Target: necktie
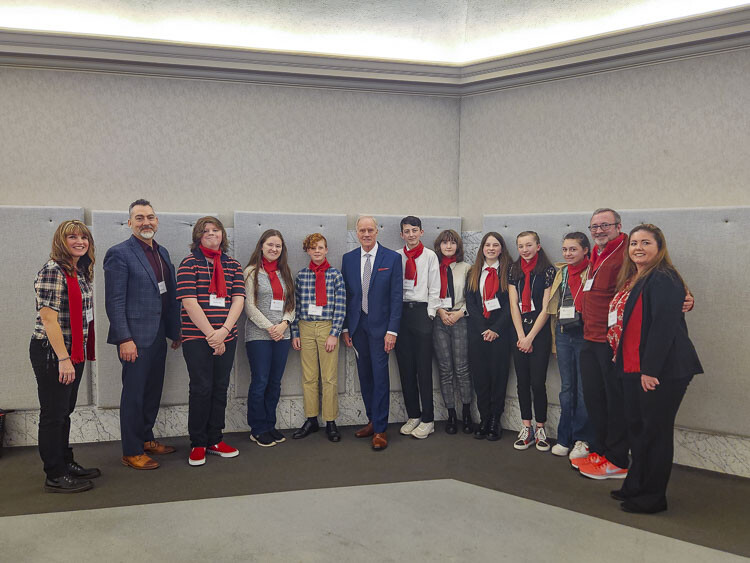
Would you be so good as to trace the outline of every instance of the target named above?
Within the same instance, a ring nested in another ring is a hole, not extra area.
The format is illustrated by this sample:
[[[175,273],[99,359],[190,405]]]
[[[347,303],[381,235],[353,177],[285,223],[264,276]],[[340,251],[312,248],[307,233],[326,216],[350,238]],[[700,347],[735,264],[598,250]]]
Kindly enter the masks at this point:
[[[368,252],[365,256],[366,258],[362,279],[362,311],[366,314],[368,314],[368,300],[369,286],[371,275],[372,266],[371,263],[371,256]]]

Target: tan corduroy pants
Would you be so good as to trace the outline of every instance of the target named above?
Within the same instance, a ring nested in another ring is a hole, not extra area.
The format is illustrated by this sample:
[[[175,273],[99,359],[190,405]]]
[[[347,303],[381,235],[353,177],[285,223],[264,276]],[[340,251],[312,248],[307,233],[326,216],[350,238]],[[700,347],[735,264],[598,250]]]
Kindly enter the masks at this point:
[[[299,321],[299,327],[301,346],[301,361],[303,377],[303,392],[305,417],[314,417],[318,415],[320,410],[319,397],[319,378],[322,383],[322,413],[324,421],[334,421],[338,416],[338,387],[337,382],[338,352],[339,346],[338,341],[335,349],[331,352],[325,352],[325,342],[330,333],[332,321]]]

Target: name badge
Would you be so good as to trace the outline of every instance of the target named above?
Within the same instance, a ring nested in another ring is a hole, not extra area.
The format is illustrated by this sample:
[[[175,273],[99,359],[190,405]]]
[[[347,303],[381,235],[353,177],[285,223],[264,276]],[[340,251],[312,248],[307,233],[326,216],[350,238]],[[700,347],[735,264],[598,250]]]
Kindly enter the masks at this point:
[[[309,304],[308,309],[308,314],[311,316],[321,316],[323,313],[323,306],[318,306],[313,304]]]
[[[590,291],[593,285],[594,280],[593,279],[588,279],[585,283],[584,288],[583,286],[583,291],[586,292]]]
[[[535,310],[535,305],[533,299],[531,301],[531,307],[529,312],[534,312]],[[518,303],[519,307],[523,313],[522,308],[522,303],[520,300]]]
[[[575,319],[575,306],[561,306],[559,312],[559,319]]]
[[[608,327],[611,327],[617,324],[617,312],[615,309],[614,311],[610,311],[608,315]]]
[[[270,310],[273,311],[283,311],[284,302],[285,301],[281,300],[272,299],[271,301]]]
[[[216,294],[210,294],[209,299],[209,306],[214,307],[225,307],[225,297],[217,297]]]
[[[446,309],[451,309],[453,305],[453,301],[451,297],[447,297],[443,299],[440,299],[440,303],[439,308]]]
[[[415,282],[414,280],[404,279],[403,282],[403,289],[406,290],[413,290],[415,287]]]
[[[93,309],[89,308],[86,312],[86,322],[89,323],[93,320]]]
[[[502,308],[497,297],[492,299],[484,301],[484,305],[487,311],[491,311]]]
[[[158,283],[158,287],[160,294],[160,295],[166,293],[167,291],[166,283],[163,281]]]

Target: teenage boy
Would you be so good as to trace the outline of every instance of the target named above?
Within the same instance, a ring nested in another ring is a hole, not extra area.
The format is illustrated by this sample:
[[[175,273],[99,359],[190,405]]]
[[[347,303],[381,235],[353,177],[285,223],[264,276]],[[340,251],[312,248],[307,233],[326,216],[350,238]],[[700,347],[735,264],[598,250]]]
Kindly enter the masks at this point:
[[[425,440],[434,431],[432,360],[433,346],[432,338],[433,322],[439,304],[440,284],[439,261],[435,252],[425,247],[420,240],[424,233],[420,219],[414,216],[407,216],[400,221],[401,237],[405,242],[405,246],[397,251],[402,257],[403,275],[403,304],[400,333],[395,349],[408,419],[400,430],[401,434]]]

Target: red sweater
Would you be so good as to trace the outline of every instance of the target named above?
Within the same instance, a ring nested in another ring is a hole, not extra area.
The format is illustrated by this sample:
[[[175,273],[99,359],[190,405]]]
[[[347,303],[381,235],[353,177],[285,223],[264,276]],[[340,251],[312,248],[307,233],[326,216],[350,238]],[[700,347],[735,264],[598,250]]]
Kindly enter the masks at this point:
[[[618,238],[609,242],[605,252],[621,243],[611,254],[598,261],[595,267],[593,261],[587,277],[595,279],[590,291],[583,292],[582,313],[584,324],[584,340],[607,343],[607,337],[609,304],[616,292],[616,281],[624,259],[624,253],[627,247],[627,237],[623,233]]]

